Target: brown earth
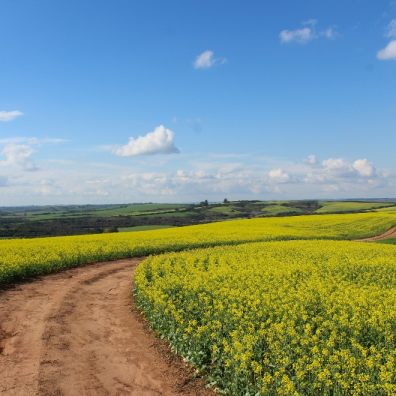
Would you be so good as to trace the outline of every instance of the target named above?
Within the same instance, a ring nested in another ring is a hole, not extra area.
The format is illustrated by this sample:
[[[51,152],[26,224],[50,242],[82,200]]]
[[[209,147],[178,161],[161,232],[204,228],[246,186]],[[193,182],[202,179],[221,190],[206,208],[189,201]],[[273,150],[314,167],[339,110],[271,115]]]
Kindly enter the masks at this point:
[[[392,238],[396,238],[396,227],[393,227],[384,233],[379,235],[361,239],[357,240],[358,241],[367,242],[371,242],[375,241],[384,240]]]
[[[30,283],[20,284],[0,293],[0,394],[5,395],[157,395],[214,395],[212,391],[206,389],[201,379],[195,377],[192,369],[170,352],[168,347],[154,336],[134,306],[131,298],[132,274],[140,259],[131,259],[91,265],[40,278]]]

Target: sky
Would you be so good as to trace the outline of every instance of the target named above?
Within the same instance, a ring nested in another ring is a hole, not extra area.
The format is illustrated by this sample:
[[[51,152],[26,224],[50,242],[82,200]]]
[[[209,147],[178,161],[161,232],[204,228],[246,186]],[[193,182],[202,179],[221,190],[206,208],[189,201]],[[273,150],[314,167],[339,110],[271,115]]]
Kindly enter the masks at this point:
[[[368,0],[268,0],[133,0],[2,0],[0,31],[2,42],[0,56],[0,206],[97,203],[218,201],[224,199],[319,199],[396,197],[396,1]]]

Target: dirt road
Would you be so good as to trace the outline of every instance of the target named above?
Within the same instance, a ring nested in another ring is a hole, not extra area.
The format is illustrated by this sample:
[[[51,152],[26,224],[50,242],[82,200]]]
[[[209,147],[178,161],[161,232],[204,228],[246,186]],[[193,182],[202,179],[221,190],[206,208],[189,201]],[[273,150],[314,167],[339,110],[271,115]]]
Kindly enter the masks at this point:
[[[371,242],[388,239],[392,238],[396,238],[396,227],[393,227],[384,233],[379,235],[366,238],[360,239],[357,241],[367,242]]]
[[[168,353],[166,347],[151,334],[132,304],[131,295],[132,272],[140,260],[134,259],[87,266],[44,277],[30,283],[21,284],[0,293],[0,394],[5,395],[207,395],[214,394],[205,389],[199,380],[194,380],[191,373],[181,361]]]

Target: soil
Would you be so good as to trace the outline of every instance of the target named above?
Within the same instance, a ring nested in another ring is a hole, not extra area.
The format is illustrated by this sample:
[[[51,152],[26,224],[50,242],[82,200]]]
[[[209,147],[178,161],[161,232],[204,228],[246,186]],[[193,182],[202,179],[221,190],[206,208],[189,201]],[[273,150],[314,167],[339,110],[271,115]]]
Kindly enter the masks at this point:
[[[372,242],[376,241],[389,239],[394,238],[396,238],[396,227],[393,227],[384,233],[379,235],[366,238],[360,239],[357,241],[368,242]]]
[[[216,395],[213,391],[207,389],[202,379],[196,376],[191,368],[169,350],[168,346],[152,333],[134,305],[131,293],[134,269],[142,259],[130,259],[91,265],[40,278],[30,283],[19,284],[0,292],[0,395],[148,395]]]

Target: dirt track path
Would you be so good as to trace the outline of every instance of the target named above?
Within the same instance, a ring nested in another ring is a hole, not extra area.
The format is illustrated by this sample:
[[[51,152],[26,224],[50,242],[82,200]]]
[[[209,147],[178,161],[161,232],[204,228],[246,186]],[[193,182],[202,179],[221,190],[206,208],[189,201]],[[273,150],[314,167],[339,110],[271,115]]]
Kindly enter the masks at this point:
[[[384,233],[379,235],[361,239],[357,240],[358,241],[366,242],[370,242],[388,239],[392,238],[396,238],[396,227],[393,227]]]
[[[0,292],[0,394],[9,395],[178,395],[211,395],[200,382],[194,380],[183,363],[176,358],[172,361],[163,344],[150,333],[131,303],[131,290],[132,272],[140,260],[134,259],[91,265],[52,275]]]

